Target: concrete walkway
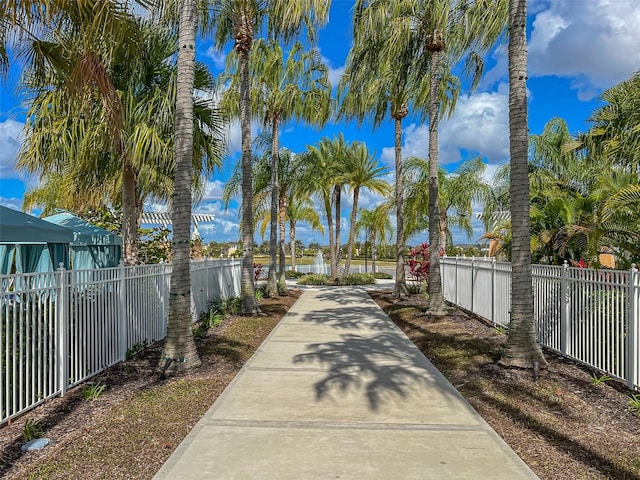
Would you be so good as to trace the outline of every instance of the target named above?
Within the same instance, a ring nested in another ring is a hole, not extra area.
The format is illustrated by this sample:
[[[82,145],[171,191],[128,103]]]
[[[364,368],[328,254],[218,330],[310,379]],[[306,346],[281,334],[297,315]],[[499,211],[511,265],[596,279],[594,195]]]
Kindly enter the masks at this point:
[[[201,420],[197,424],[154,478],[182,480],[195,479],[365,479],[369,480],[406,479],[533,479],[537,478],[370,298],[363,289],[351,287],[323,287],[306,291]]]

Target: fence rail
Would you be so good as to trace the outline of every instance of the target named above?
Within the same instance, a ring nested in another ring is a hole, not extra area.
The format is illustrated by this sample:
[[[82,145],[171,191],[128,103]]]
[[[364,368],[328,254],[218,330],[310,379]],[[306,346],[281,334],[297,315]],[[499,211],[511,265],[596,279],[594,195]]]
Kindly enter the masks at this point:
[[[629,271],[611,270],[600,270],[570,267],[566,263],[562,266],[532,265],[532,275],[535,316],[539,343],[577,361],[625,381],[631,389],[640,387],[640,274],[634,265]],[[481,316],[500,326],[509,326],[511,303],[511,264],[484,258],[444,257],[441,262],[444,295],[446,300]]]
[[[124,360],[129,349],[135,345],[163,339],[166,335],[171,264],[159,264],[88,270],[60,270],[52,272],[0,276],[0,420],[0,424],[27,411],[47,399],[65,393],[67,389],[96,375],[106,368]],[[240,295],[240,260],[202,260],[191,263],[192,313],[194,321],[208,309],[208,302],[213,299]]]

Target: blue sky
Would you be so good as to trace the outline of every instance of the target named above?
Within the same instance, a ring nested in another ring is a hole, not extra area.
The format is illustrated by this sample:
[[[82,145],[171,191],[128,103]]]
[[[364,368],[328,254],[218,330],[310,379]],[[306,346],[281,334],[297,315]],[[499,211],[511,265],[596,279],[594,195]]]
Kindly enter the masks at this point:
[[[556,116],[564,117],[572,132],[587,130],[589,114],[601,103],[599,96],[604,90],[623,80],[640,68],[640,2],[632,0],[530,0],[528,24],[529,48],[529,129],[532,134],[539,133],[547,121]],[[487,177],[491,177],[496,168],[508,160],[508,93],[506,45],[500,45],[485,58],[485,75],[475,93],[461,95],[454,118],[440,123],[439,157],[442,167],[451,170],[458,162],[482,154],[488,164]],[[27,179],[15,169],[15,159],[21,144],[20,132],[23,125],[26,106],[16,86],[19,72],[13,69],[8,81],[0,85],[0,204],[20,210],[26,185],[37,179]],[[347,141],[364,141],[391,173],[393,169],[393,124],[389,120],[374,131],[366,123],[360,127],[354,122],[330,122],[319,131],[294,124],[284,126],[280,144],[298,153],[323,137],[343,133]],[[234,202],[227,211],[223,210],[221,200],[222,188],[238,157],[240,148],[240,133],[237,124],[228,129],[228,157],[223,167],[210,178],[203,198],[195,211],[216,214],[213,224],[200,224],[200,232],[205,241],[234,241],[238,239],[238,207]],[[350,22],[351,1],[333,0],[328,25],[319,31],[318,46],[330,71],[331,82],[337,85],[351,43]],[[409,115],[403,126],[403,155],[428,157],[428,125]],[[219,72],[224,65],[225,52],[214,51],[211,38],[200,38],[197,45],[197,57],[211,66],[212,71]],[[312,241],[326,243],[326,239],[303,224],[297,227],[298,236],[305,244]],[[471,241],[461,232],[454,232],[455,243],[476,242],[484,232],[477,221]],[[359,206],[369,209],[381,202],[380,198],[364,190],[361,194]],[[350,211],[349,196],[345,194],[344,216]],[[149,204],[148,209],[163,210],[163,205]]]

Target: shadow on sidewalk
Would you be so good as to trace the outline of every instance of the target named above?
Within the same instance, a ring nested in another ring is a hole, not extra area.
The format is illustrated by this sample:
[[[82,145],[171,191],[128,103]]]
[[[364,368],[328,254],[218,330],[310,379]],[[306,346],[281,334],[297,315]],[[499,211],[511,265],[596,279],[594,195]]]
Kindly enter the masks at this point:
[[[375,411],[386,401],[396,398],[406,398],[417,388],[435,384],[433,375],[424,356],[416,349],[408,345],[409,341],[396,334],[383,333],[373,337],[364,337],[352,334],[342,335],[342,340],[307,345],[309,352],[294,356],[294,363],[318,363],[328,366],[327,376],[314,384],[317,400],[333,398],[334,393],[347,393],[351,391],[362,391],[366,398],[370,409]]]
[[[365,329],[379,331],[395,331],[397,327],[393,323],[390,319],[381,316],[379,307],[372,305],[365,305],[367,306],[357,307],[351,306],[347,309],[343,308],[329,308],[304,314],[301,321],[315,323],[320,325],[324,325],[339,329],[352,330]]]

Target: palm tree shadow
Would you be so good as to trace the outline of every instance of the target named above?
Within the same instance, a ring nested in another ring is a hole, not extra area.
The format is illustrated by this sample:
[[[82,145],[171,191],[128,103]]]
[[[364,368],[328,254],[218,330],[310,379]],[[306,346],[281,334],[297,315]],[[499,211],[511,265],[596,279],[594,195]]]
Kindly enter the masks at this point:
[[[294,363],[318,363],[328,367],[327,376],[314,384],[316,400],[332,399],[334,393],[343,393],[362,391],[368,403],[369,408],[374,411],[378,410],[382,404],[395,398],[405,398],[418,388],[434,384],[434,376],[425,357],[413,346],[409,340],[392,333],[382,333],[373,337],[367,337],[351,334],[342,335],[342,340],[307,345],[309,352],[294,356]]]

